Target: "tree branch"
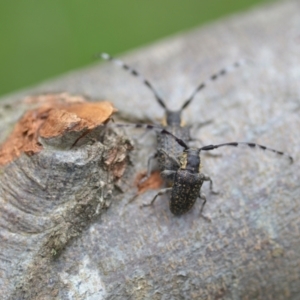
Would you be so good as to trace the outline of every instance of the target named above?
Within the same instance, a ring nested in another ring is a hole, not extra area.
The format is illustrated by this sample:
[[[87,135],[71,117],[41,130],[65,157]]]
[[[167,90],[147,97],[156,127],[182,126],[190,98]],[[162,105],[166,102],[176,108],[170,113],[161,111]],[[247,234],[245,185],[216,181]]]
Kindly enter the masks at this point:
[[[176,218],[169,210],[167,197],[160,197],[152,207],[139,208],[141,204],[150,202],[157,191],[147,191],[128,204],[136,190],[134,182],[139,173],[146,169],[147,157],[155,151],[155,138],[150,134],[135,140],[135,149],[130,155],[130,162],[118,183],[102,161],[118,161],[107,157],[113,153],[118,157],[127,157],[130,149],[127,136],[134,137],[132,132],[104,132],[101,128],[77,146],[76,150],[62,150],[53,143],[37,154],[30,156],[24,154],[2,168],[0,184],[1,234],[0,281],[2,293],[9,299],[175,299],[298,299],[300,294],[299,183],[299,129],[300,23],[298,1],[284,1],[226,19],[212,25],[170,38],[123,58],[128,63],[145,75],[166,101],[168,108],[178,109],[198,84],[219,69],[240,59],[248,59],[246,65],[207,87],[191,102],[183,117],[195,126],[193,133],[205,145],[237,141],[256,142],[291,154],[296,162],[291,166],[285,161],[258,151],[233,149],[215,150],[220,156],[215,157],[202,155],[203,171],[213,179],[219,195],[210,194],[207,185],[202,188],[208,200],[203,212],[212,222],[198,216],[202,201],[197,201],[191,212]],[[5,139],[20,116],[33,106],[20,100],[26,95],[63,91],[74,94],[83,94],[93,99],[109,99],[119,111],[118,118],[130,121],[159,118],[164,113],[149,90],[138,81],[110,63],[107,63],[70,74],[56,80],[4,99],[0,111],[2,118],[0,124],[1,140]],[[213,120],[198,130],[196,124]],[[88,142],[101,136],[101,142]],[[110,208],[105,209],[111,193]]]

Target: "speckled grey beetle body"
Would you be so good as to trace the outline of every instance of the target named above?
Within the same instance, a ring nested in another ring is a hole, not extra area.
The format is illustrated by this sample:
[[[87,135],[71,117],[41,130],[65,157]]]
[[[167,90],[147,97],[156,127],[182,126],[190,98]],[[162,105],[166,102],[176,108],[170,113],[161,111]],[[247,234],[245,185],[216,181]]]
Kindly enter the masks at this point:
[[[175,173],[174,179],[174,183],[172,187],[171,196],[169,202],[170,211],[175,215],[181,215],[185,213],[191,209],[199,196],[199,192],[201,189],[205,176],[202,174],[193,174],[186,170],[180,170]]]
[[[187,148],[178,156],[177,165],[172,169],[162,171],[162,176],[169,179],[173,183],[172,187],[162,189],[153,199],[150,204],[144,206],[152,205],[157,197],[168,192],[171,192],[169,203],[170,211],[175,215],[182,215],[191,209],[198,198],[202,199],[203,201],[200,211],[200,215],[206,202],[206,196],[200,191],[204,181],[210,181],[210,190],[215,193],[213,190],[213,182],[211,178],[200,172],[201,166],[200,153],[200,149],[194,148]],[[171,136],[169,137],[173,138],[181,147],[185,144],[181,144]],[[164,130],[161,134],[171,134]]]
[[[142,128],[148,130],[154,130],[162,135],[167,135],[175,141],[184,149],[176,159],[161,149],[158,150],[165,158],[172,167],[161,172],[162,176],[172,182],[173,186],[160,190],[150,203],[142,206],[149,206],[153,204],[158,196],[170,192],[171,194],[169,205],[171,212],[175,215],[182,215],[191,209],[198,198],[202,199],[203,201],[200,211],[201,215],[206,201],[206,197],[201,191],[202,186],[205,181],[209,181],[210,185],[210,191],[214,193],[213,188],[213,182],[211,178],[201,172],[201,164],[200,151],[209,151],[226,146],[234,147],[245,146],[251,149],[257,148],[266,151],[272,152],[288,159],[290,163],[293,163],[293,158],[289,155],[283,152],[261,145],[255,143],[241,142],[233,142],[214,145],[209,145],[198,148],[190,148],[184,141],[165,129],[158,128],[152,125],[138,124],[115,124],[112,126],[123,127],[129,127]]]
[[[239,67],[240,63],[237,62],[230,67],[222,69],[218,72],[210,76],[208,80],[199,84],[187,100],[183,104],[180,110],[176,111],[168,109],[164,101],[155,90],[150,82],[146,79],[137,71],[120,60],[114,58],[105,52],[100,55],[103,59],[111,61],[142,81],[144,85],[150,89],[154,95],[158,103],[165,111],[165,121],[164,128],[175,136],[188,143],[191,139],[190,132],[190,126],[183,126],[182,117],[182,111],[189,106],[196,94],[207,86],[208,82],[217,80],[218,78],[226,75],[231,69]],[[152,168],[151,163],[153,159],[157,159],[160,171],[169,170],[175,170],[176,166],[172,162],[165,154],[166,152],[171,157],[176,159],[182,152],[182,147],[170,136],[157,132],[157,151],[149,157],[148,164],[147,178],[150,176]],[[162,175],[169,185],[169,177]],[[207,122],[202,123],[206,124]]]
[[[178,170],[178,164],[173,162],[181,155],[183,148],[171,137],[157,132],[157,150],[155,154],[149,158],[148,165],[147,177],[151,176],[150,175],[151,169],[151,162],[152,158],[157,158],[159,168],[161,172],[165,170]],[[185,141],[190,141],[189,127],[182,127],[174,125],[172,126],[167,126],[165,129],[170,132],[174,135],[179,137]],[[169,176],[165,175],[162,173],[162,177],[171,184]]]
[[[190,127],[183,127],[182,122],[181,113],[191,102],[197,93],[206,87],[207,83],[203,82],[199,84],[189,98],[185,101],[180,110],[176,111],[169,110],[150,82],[136,71],[121,61],[116,59],[105,53],[101,55],[103,59],[110,60],[114,62],[133,75],[141,79],[144,84],[151,90],[160,106],[164,109],[165,113],[166,123],[164,128],[160,128],[152,125],[136,124],[115,124],[115,126],[124,127],[134,127],[138,128],[151,129],[157,132],[157,152],[149,158],[147,177],[149,177],[151,170],[151,162],[155,157],[158,161],[161,175],[170,187],[165,188],[160,191],[147,206],[152,205],[158,196],[166,193],[171,192],[170,203],[170,210],[175,215],[182,215],[191,209],[198,198],[204,200],[199,213],[202,213],[206,201],[206,196],[200,191],[204,181],[210,181],[210,189],[213,193],[213,183],[211,178],[200,172],[200,152],[212,150],[224,146],[233,146],[246,145],[251,148],[257,147],[261,149],[273,152],[279,155],[286,155],[292,163],[292,157],[282,152],[260,145],[252,143],[239,143],[235,142],[216,145],[210,145],[199,148],[191,148],[185,143],[191,141],[190,132]],[[223,69],[211,76],[208,80],[213,81],[228,73],[228,69]],[[238,62],[232,66],[239,67]]]

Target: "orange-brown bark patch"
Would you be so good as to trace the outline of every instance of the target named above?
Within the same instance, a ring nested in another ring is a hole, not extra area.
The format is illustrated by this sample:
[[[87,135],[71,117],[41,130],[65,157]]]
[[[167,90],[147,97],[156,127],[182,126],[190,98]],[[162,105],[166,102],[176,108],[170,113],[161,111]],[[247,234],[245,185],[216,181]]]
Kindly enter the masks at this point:
[[[50,109],[46,122],[42,126],[40,130],[39,135],[45,138],[55,137],[62,134],[67,131],[79,131],[85,128],[90,130],[101,124],[105,123],[109,118],[116,110],[115,109],[110,102],[103,101],[105,102],[99,102],[91,103],[89,102],[59,105],[51,110]]]
[[[129,143],[124,143],[126,144],[122,144],[122,146],[118,147],[116,147],[110,150],[105,160],[104,161],[105,164],[110,170],[114,176],[117,179],[122,177],[125,171],[127,165],[127,161],[126,156],[127,158],[127,152],[133,149],[133,146]]]
[[[160,172],[158,171],[154,171],[147,180],[146,180],[142,182],[141,181],[145,175],[145,173],[139,173],[135,181],[138,188],[138,194],[141,194],[145,192],[150,189],[158,189],[162,186],[163,182],[162,177],[161,179]]]
[[[31,155],[42,150],[42,146],[38,141],[39,136],[46,138],[55,137],[63,134],[68,131],[79,131],[85,128],[90,131],[97,126],[107,121],[116,110],[110,102],[85,102],[83,97],[69,96],[66,94],[55,95],[47,95],[31,97],[26,99],[27,102],[36,103],[38,97],[41,103],[40,107],[29,111],[25,113],[15,126],[11,134],[3,144],[0,149],[0,165],[6,164],[17,158],[21,153],[25,153]]]

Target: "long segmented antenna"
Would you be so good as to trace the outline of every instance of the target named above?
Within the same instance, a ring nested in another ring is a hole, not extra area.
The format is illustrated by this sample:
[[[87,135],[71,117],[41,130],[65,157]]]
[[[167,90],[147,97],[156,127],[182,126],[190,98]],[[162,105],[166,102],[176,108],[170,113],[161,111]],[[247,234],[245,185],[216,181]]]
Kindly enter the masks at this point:
[[[117,65],[121,67],[125,70],[129,72],[134,76],[140,78],[145,85],[152,91],[156,99],[161,106],[166,110],[167,108],[164,102],[160,96],[158,94],[149,81],[145,78],[137,71],[126,64],[123,61],[116,59],[110,55],[106,53],[101,53],[101,55],[100,55],[103,59],[112,61],[113,62]]]
[[[140,73],[123,62],[123,61],[116,59],[110,55],[106,53],[97,54],[106,60],[109,60],[113,62],[117,65],[121,67],[125,70],[129,72],[136,77],[140,78],[145,85],[152,91],[156,99],[161,106],[166,110],[167,110],[166,104],[164,102],[157,92],[148,80],[141,75]],[[232,66],[225,68],[222,69],[218,72],[210,76],[209,79],[200,83],[188,99],[186,100],[182,106],[180,111],[184,110],[191,102],[194,99],[195,95],[206,87],[208,81],[214,81],[221,77],[227,75],[230,69],[231,69],[240,67],[241,63],[239,62],[235,62]]]
[[[222,147],[227,146],[236,147],[243,146],[241,145],[247,146],[252,149],[254,148],[258,148],[262,150],[272,152],[278,155],[284,156],[290,160],[288,161],[292,164],[294,160],[293,161],[293,157],[288,154],[284,152],[273,149],[260,144],[244,142],[231,142],[229,143],[225,143],[214,145],[209,145],[198,148],[200,152],[201,151],[208,151],[216,149]],[[161,127],[157,127],[152,125],[146,124],[117,124],[115,123],[109,126],[116,127],[124,127],[141,128],[149,130],[153,130],[158,132],[162,134],[165,134],[170,136],[181,146],[186,150],[190,149],[190,148],[182,139],[178,138],[170,132],[164,129],[161,129]]]
[[[293,157],[288,154],[284,152],[273,149],[260,144],[243,142],[232,142],[228,143],[224,143],[215,145],[209,145],[199,148],[200,151],[207,151],[211,150],[225,146],[230,146],[237,147],[241,145],[245,145],[252,149],[254,148],[258,148],[265,151],[269,151],[274,153],[278,155],[285,156],[288,158],[291,164],[293,163]]]
[[[200,83],[191,95],[184,103],[181,108],[181,110],[184,110],[191,102],[194,98],[197,93],[202,90],[207,86],[207,82],[210,81],[214,81],[218,79],[220,77],[225,76],[228,72],[230,68],[230,67],[229,67],[221,69],[219,72],[218,72],[212,75],[211,75],[209,79]],[[240,62],[236,62],[231,66],[231,68],[235,68],[233,69],[240,67],[241,63]]]
[[[138,128],[142,128],[148,130],[153,130],[160,133],[169,135],[170,136],[174,138],[177,143],[181,146],[186,149],[189,149],[188,145],[181,139],[178,138],[174,135],[168,131],[157,126],[155,126],[148,124],[140,124],[142,123],[136,124],[122,124],[114,123],[107,126],[116,127],[125,127]]]

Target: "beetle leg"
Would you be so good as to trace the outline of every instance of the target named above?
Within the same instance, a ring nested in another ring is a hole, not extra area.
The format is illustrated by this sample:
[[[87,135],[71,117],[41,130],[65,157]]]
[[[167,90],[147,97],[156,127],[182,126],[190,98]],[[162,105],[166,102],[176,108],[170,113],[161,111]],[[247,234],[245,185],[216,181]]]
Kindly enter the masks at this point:
[[[139,184],[142,184],[144,182],[150,177],[152,169],[151,164],[152,160],[156,158],[157,158],[157,152],[149,156],[147,166],[147,172],[146,176],[143,177],[139,182]]]
[[[219,192],[214,190],[213,189],[213,183],[212,179],[208,176],[204,174],[203,175],[203,180],[205,181],[209,181],[210,183],[210,189],[211,193],[215,194],[219,194]]]
[[[156,153],[151,155],[148,159],[147,171],[147,175],[146,179],[143,180],[145,180],[149,178],[151,173],[152,168],[151,167],[151,161],[157,157],[157,151]]]
[[[208,217],[202,214],[203,209],[205,204],[206,204],[206,197],[204,193],[201,193],[201,190],[199,193],[199,198],[203,200],[203,201],[200,211],[200,216],[201,216],[208,221],[211,222],[211,219]]]
[[[202,212],[204,207],[206,203],[206,197],[204,193],[201,193],[201,190],[199,193],[199,198],[203,200],[203,201],[200,211],[200,215],[202,215]]]
[[[165,188],[159,191],[149,204],[143,204],[142,207],[149,206],[153,205],[153,204],[158,196],[165,194],[173,189],[172,188],[172,187],[168,188]]]

